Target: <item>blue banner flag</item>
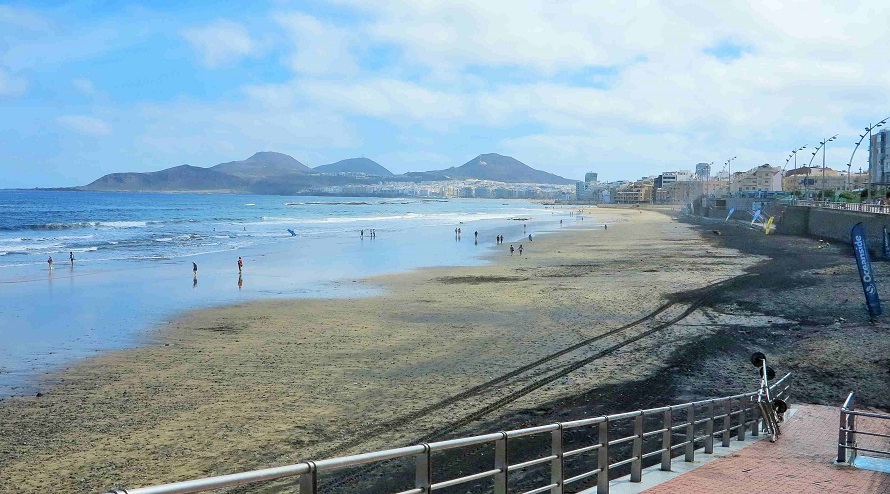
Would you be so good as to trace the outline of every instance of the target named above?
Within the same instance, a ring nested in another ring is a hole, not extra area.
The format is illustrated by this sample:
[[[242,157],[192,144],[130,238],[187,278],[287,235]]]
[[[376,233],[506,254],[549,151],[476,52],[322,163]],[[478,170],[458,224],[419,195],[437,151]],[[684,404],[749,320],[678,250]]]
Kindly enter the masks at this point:
[[[728,221],[730,217],[731,217],[735,210],[735,208],[732,208],[728,213],[728,214],[725,221],[729,222]]]
[[[864,225],[860,222],[855,225],[851,230],[851,240],[866,301],[870,316],[874,318],[878,316],[882,313],[874,272],[871,265],[867,244],[867,239]]]
[[[887,228],[885,225],[883,228],[883,257],[886,259],[890,259],[890,232],[889,234]]]

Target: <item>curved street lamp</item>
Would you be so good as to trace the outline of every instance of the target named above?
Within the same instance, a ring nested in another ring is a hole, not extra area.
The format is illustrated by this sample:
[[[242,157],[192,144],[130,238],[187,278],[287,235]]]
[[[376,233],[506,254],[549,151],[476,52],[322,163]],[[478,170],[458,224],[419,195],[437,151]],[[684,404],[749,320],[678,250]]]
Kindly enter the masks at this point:
[[[818,146],[812,154],[812,156],[808,165],[807,176],[807,187],[809,184],[809,178],[811,166],[813,160],[818,153],[819,149],[823,149],[823,169],[822,173],[823,189],[823,193],[824,195],[825,181],[825,150],[822,148],[825,148],[827,143],[835,140],[839,136],[836,134],[829,138],[821,140]]]
[[[855,146],[848,163],[848,173],[847,188],[852,191],[851,182],[851,172],[852,162],[856,152],[867,135],[870,143],[873,130],[886,124],[890,117],[887,117],[873,125],[871,124],[865,128],[865,133],[859,136],[859,139]],[[869,197],[870,195],[870,184],[869,186]],[[869,158],[869,164],[870,162],[870,156]]]
[[[728,181],[728,192],[730,197],[732,197],[732,190],[731,192],[732,181],[731,162],[736,159],[737,159],[737,156],[734,156],[726,161],[725,165],[728,167],[728,174],[729,172]]]
[[[782,169],[783,185],[783,191],[784,189],[784,180],[786,169],[790,160],[793,158],[794,160],[794,169],[797,169],[797,153],[808,147],[805,145],[797,149],[791,151],[786,160],[785,164]]]

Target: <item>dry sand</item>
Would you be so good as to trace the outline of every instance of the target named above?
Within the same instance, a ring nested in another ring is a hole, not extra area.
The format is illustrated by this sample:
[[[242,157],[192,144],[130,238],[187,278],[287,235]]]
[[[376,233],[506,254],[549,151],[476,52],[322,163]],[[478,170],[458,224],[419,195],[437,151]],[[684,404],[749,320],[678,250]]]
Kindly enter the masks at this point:
[[[718,338],[741,317],[751,327],[793,324],[776,313],[764,315],[751,306],[726,309],[740,297],[721,300],[737,286],[763,277],[751,272],[769,260],[754,248],[745,253],[693,225],[684,224],[658,212],[602,208],[591,212],[612,222],[607,230],[572,231],[522,242],[525,255],[510,257],[505,243],[494,263],[481,267],[435,268],[357,282],[382,285],[385,295],[354,300],[280,300],[193,311],[157,331],[152,345],[89,359],[58,376],[43,396],[0,401],[0,492],[100,492],[118,486],[136,487],[388,447],[496,426],[500,417],[512,423],[546,421],[550,415],[590,415],[598,391],[626,385],[634,400],[599,402],[595,410],[622,411],[644,395],[651,401],[752,388],[755,381],[720,371],[735,354],[749,352],[747,347],[700,356],[703,366],[677,370],[676,358]],[[710,365],[715,376],[709,389],[695,390],[688,384]],[[658,389],[638,386],[667,372],[677,379]],[[575,345],[579,348],[546,360],[548,356]],[[756,347],[771,350],[768,334]],[[606,333],[636,321],[634,325],[610,335]]]

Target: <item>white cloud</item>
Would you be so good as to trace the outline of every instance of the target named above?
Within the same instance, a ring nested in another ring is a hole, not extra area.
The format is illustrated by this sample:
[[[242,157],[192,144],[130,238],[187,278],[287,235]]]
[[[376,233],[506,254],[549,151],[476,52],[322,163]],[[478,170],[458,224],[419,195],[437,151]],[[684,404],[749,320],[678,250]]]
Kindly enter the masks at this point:
[[[353,74],[359,69],[350,51],[355,39],[354,35],[345,29],[321,21],[314,17],[300,13],[290,13],[276,16],[276,20],[284,29],[294,51],[287,59],[288,65],[294,72],[316,76]]]
[[[12,76],[12,75],[5,71],[0,66],[0,97],[7,96],[18,96],[22,94],[26,91],[28,86],[27,82],[24,78]]]
[[[427,88],[408,82],[390,79],[375,79],[353,83],[342,83],[321,81],[302,84],[298,89],[310,98],[320,102],[324,105],[352,114],[390,119],[395,123],[407,121],[433,127],[464,117],[467,112],[465,99],[459,95]]]
[[[11,5],[0,5],[0,25],[4,25],[31,30],[37,31],[46,29],[49,25],[46,19],[31,10],[9,6]]]
[[[93,83],[89,79],[81,78],[76,79],[72,80],[72,84],[75,88],[79,92],[86,96],[94,96],[98,93]]]
[[[238,23],[226,20],[217,20],[201,27],[185,29],[182,34],[202,56],[203,62],[207,67],[214,67],[234,63],[245,57],[256,54],[259,45],[253,40],[244,26]]]
[[[113,132],[111,126],[103,120],[98,118],[84,115],[69,115],[56,118],[57,123],[74,132],[89,136],[99,137],[109,135]]]

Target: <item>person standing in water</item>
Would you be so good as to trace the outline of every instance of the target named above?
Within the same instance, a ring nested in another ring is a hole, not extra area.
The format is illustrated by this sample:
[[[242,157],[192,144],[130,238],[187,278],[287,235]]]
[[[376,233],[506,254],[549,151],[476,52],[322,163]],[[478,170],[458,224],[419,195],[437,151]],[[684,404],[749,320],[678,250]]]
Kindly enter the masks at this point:
[[[53,260],[52,256],[49,256],[48,261],[47,259],[48,265],[50,270],[52,270]]]
[[[241,274],[243,266],[243,262],[241,257],[239,255],[239,257],[237,262],[239,275]]]
[[[513,256],[514,250],[514,248],[512,244],[510,247],[510,255]]]
[[[363,240],[364,234],[364,230],[360,230],[360,238],[362,238]]]
[[[69,259],[72,266],[73,266],[75,258],[73,254],[73,251],[70,251],[69,254]]]
[[[196,278],[197,275],[198,267],[196,263],[194,261],[193,264],[193,273]]]

